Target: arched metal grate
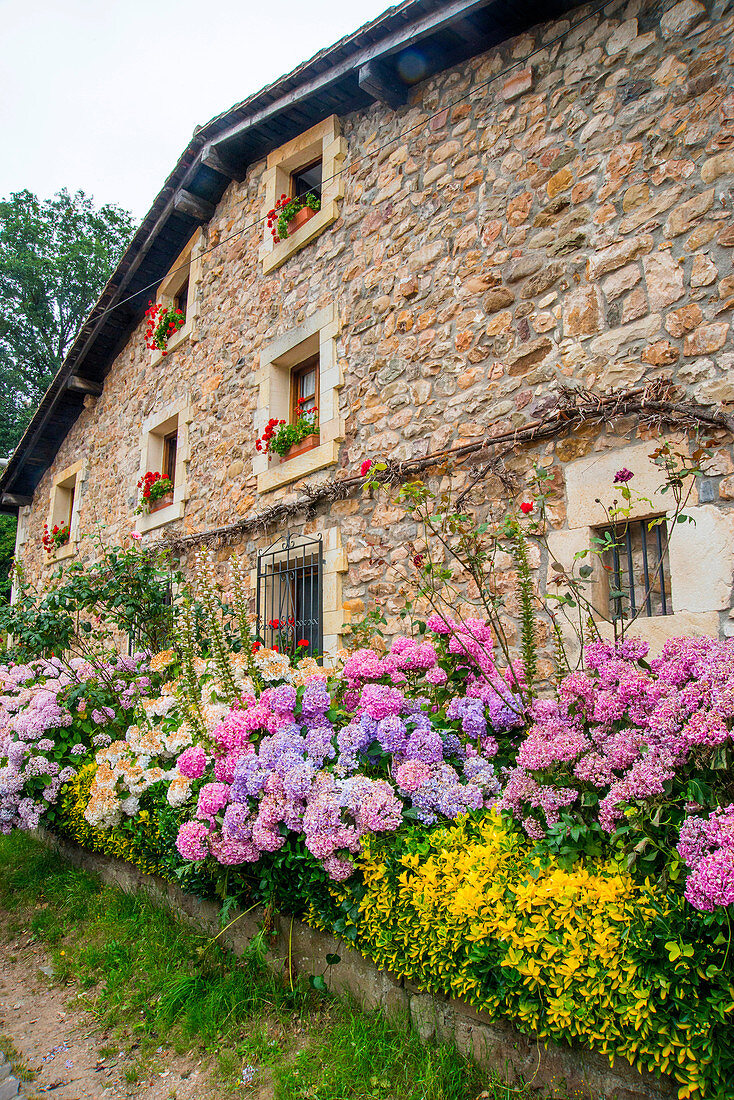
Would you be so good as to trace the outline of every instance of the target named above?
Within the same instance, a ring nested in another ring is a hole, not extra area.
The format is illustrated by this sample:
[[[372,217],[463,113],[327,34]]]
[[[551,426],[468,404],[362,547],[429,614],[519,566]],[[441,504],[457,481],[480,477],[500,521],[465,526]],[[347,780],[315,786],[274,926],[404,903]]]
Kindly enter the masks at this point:
[[[257,552],[257,611],[258,635],[267,647],[276,646],[283,652],[321,657],[323,652],[323,617],[322,613],[323,565],[323,546],[321,537],[308,540],[288,534],[265,550]],[[298,646],[301,641],[308,642],[307,646]]]

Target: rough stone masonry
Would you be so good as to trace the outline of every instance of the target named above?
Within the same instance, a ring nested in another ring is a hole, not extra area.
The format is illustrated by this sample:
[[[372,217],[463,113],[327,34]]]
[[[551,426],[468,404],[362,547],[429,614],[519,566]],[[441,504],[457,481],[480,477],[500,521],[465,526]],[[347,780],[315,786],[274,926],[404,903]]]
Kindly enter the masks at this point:
[[[714,406],[734,402],[734,349],[730,327],[734,293],[734,15],[730,2],[647,3],[633,0],[593,13],[587,5],[416,86],[406,107],[394,111],[381,103],[339,119],[347,145],[345,193],[337,221],[275,271],[263,276],[258,250],[268,230],[261,222],[265,161],[250,165],[245,180],[230,185],[205,231],[197,334],[153,368],[141,325],[112,365],[101,396],[88,402],[39,486],[24,522],[23,563],[32,578],[47,575],[40,539],[54,474],[84,456],[88,466],[78,506],[82,531],[103,522],[106,540],[122,541],[133,527],[143,420],[185,390],[193,407],[186,512],[171,533],[201,533],[299,495],[305,484],[353,472],[364,458],[419,456],[498,434],[543,414],[560,383],[602,392],[671,377],[683,398]],[[339,404],[345,427],[335,466],[266,494],[258,494],[253,462],[261,348],[331,303],[338,309]],[[714,437],[714,460],[692,503],[697,533],[672,563],[674,613],[668,626],[647,627],[656,642],[667,633],[734,631],[731,610],[734,474],[730,436],[722,431]],[[412,526],[387,498],[356,494],[291,525],[294,533],[337,530],[348,568],[339,578],[344,623],[379,602],[395,631],[411,571]],[[533,461],[550,473],[549,518],[558,535],[558,554],[574,551],[602,519],[585,511],[573,485],[593,485],[610,466],[629,465],[628,448],[648,445],[655,432],[632,418],[518,451],[507,460],[522,489]],[[234,547],[248,558],[286,530],[272,530]],[[433,484],[463,486],[468,470],[436,470]],[[502,487],[487,485],[486,509],[504,504]],[[508,562],[508,608],[514,597]]]

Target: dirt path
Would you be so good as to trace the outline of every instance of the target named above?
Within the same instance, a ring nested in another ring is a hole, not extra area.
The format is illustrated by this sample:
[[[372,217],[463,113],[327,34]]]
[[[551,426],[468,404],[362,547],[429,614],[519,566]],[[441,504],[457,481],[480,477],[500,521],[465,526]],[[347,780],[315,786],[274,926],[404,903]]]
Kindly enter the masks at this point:
[[[11,937],[0,930],[0,1037],[9,1038],[27,1068],[36,1072],[33,1082],[23,1082],[23,1092],[28,1098],[50,1096],[57,1100],[118,1100],[133,1097],[143,1100],[216,1100],[218,1093],[212,1086],[206,1068],[194,1059],[187,1060],[161,1046],[152,1061],[142,1069],[135,1056],[114,1046],[114,1040],[97,1030],[93,1014],[82,1005],[76,988],[53,985],[51,964],[43,949],[24,935]]]

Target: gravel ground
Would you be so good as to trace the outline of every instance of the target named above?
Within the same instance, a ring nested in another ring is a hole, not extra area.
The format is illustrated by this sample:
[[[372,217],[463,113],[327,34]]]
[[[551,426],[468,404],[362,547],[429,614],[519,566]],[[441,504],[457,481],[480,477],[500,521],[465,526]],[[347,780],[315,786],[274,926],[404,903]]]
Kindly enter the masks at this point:
[[[218,1094],[211,1084],[207,1070],[200,1062],[177,1055],[164,1047],[159,1048],[152,1065],[142,1073],[133,1053],[115,1049],[110,1055],[109,1048],[115,1042],[96,1028],[94,1016],[80,1001],[89,999],[71,987],[54,985],[51,965],[42,948],[25,937],[8,937],[2,929],[0,936],[0,1036],[10,1040],[27,1068],[35,1072],[33,1081],[21,1083],[22,1094],[30,1100],[48,1095],[57,1100],[118,1100],[133,1097],[143,1100],[215,1100]],[[3,1082],[3,1057],[0,1053],[0,1100],[13,1100],[18,1095],[8,1075]],[[132,1084],[130,1076],[138,1072],[141,1078]]]

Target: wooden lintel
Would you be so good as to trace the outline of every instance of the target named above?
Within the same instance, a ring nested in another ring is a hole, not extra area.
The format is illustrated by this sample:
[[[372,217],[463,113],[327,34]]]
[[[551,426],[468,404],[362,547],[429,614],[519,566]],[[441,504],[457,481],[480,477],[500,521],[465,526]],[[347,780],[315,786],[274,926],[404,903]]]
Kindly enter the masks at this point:
[[[407,102],[408,94],[408,89],[396,73],[391,73],[377,62],[371,61],[360,67],[358,77],[359,87],[377,101],[394,109],[402,106]]]
[[[0,498],[0,503],[5,506],[16,507],[28,506],[32,504],[32,497],[13,493],[4,492]]]
[[[214,214],[216,208],[213,204],[195,195],[191,192],[180,188],[174,195],[173,204],[174,210],[188,215],[203,223],[210,221]]]
[[[102,384],[83,378],[77,375],[70,375],[66,381],[66,388],[71,391],[95,396],[99,396],[103,393],[103,388]]]
[[[237,169],[225,159],[220,154],[210,142],[202,148],[199,159],[201,164],[223,176],[229,180],[242,180],[246,174],[247,164]]]

